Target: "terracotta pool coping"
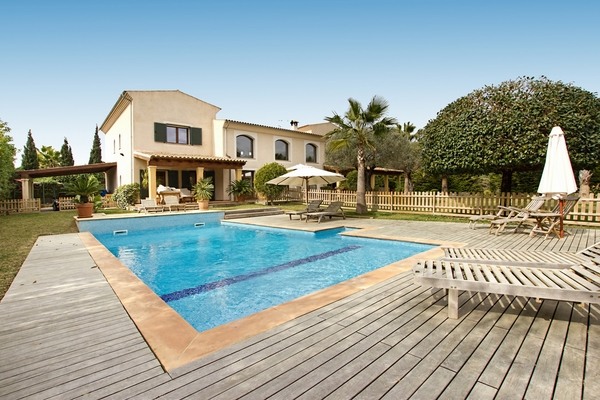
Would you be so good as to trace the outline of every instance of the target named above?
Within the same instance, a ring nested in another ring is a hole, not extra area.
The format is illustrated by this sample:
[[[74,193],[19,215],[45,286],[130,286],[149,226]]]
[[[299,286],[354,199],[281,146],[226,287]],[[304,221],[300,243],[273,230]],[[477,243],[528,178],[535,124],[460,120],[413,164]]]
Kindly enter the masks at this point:
[[[166,371],[171,371],[199,358],[263,332],[395,276],[410,269],[418,259],[439,258],[442,254],[441,248],[435,248],[316,292],[200,333],[195,329],[139,279],[111,253],[89,232],[81,232],[80,237],[94,261],[100,269],[148,344]],[[345,233],[349,235],[385,239],[391,237],[374,234],[370,228]],[[463,244],[448,242],[418,241],[413,238],[394,237],[393,240],[399,240],[448,246],[459,246]]]

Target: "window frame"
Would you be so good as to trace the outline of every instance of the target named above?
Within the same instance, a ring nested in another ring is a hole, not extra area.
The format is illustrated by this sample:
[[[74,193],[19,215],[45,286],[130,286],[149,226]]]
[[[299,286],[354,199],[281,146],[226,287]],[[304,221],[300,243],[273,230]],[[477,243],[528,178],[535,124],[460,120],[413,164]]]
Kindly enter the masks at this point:
[[[172,125],[166,124],[166,143],[173,144],[178,144],[187,145],[191,144],[190,141],[190,128],[182,126]],[[174,130],[175,141],[169,140],[169,134],[170,130]],[[182,132],[180,131],[184,131],[185,141],[180,141],[182,138]]]
[[[280,161],[289,161],[290,159],[289,152],[290,154],[290,143],[283,139],[276,139],[274,143],[275,150],[274,155],[275,160]],[[281,155],[286,157],[284,158],[278,158],[278,154],[277,147],[278,143],[282,143],[285,147],[285,154]]]
[[[318,163],[318,147],[316,144],[312,143],[306,143],[305,148],[305,162],[310,163]],[[308,151],[309,145],[314,151],[314,160],[309,160],[309,156]]]
[[[242,158],[251,159],[255,158],[255,154],[254,149],[255,138],[245,134],[241,134],[236,136],[236,157],[238,158]],[[238,141],[242,138],[246,139],[249,141],[250,149],[249,154],[244,156],[243,151],[244,150],[240,151]]]

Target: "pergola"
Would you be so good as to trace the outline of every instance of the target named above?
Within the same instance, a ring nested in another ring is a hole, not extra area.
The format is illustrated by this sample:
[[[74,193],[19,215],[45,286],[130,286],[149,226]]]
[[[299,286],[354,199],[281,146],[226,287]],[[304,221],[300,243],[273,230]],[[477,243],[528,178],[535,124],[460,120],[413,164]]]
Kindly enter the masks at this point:
[[[162,154],[155,153],[151,154],[139,152],[134,152],[134,157],[144,161],[147,163],[149,195],[150,198],[157,198],[156,190],[157,184],[156,172],[159,167],[165,168],[169,167],[181,169],[187,168],[196,170],[197,179],[201,179],[204,175],[204,169],[227,169],[234,170],[237,181],[242,178],[242,167],[246,164],[246,160],[234,158],[210,156]]]
[[[98,173],[105,173],[105,178],[107,172],[117,167],[117,162],[113,162],[109,163],[101,163],[73,166],[68,166],[48,168],[43,169],[25,170],[15,171],[19,177],[18,179],[21,183],[22,191],[22,199],[29,199],[33,198],[33,178],[51,177],[81,174]]]

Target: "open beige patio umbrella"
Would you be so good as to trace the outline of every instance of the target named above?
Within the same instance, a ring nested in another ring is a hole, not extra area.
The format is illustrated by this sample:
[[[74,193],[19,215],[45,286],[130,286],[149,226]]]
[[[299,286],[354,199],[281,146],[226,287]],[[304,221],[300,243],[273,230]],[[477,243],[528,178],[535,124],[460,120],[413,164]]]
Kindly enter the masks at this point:
[[[267,182],[269,184],[277,185],[300,186],[305,186],[306,190],[306,201],[308,205],[308,185],[321,185],[335,183],[346,179],[344,176],[340,174],[320,169],[315,167],[300,164],[290,168],[291,171]]]
[[[564,237],[563,222],[563,211],[564,197],[576,191],[577,187],[566,144],[564,133],[560,127],[556,126],[551,130],[549,138],[545,164],[538,190],[538,192],[547,196],[559,199],[561,217],[560,218],[560,237]]]

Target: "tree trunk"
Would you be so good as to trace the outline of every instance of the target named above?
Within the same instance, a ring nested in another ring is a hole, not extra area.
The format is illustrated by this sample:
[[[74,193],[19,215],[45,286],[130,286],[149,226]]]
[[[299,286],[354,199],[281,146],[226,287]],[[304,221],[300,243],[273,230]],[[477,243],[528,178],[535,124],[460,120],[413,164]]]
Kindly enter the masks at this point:
[[[365,166],[364,149],[359,147],[357,154],[357,163],[358,167],[357,180],[357,199],[356,210],[357,214],[363,214],[367,212],[366,199],[365,194],[366,190],[365,179]]]
[[[587,170],[581,170],[579,173],[580,192],[580,197],[586,198],[590,196],[590,183],[592,174],[591,171]]]
[[[404,193],[408,193],[412,192],[414,188],[410,172],[406,172],[405,170],[404,175]]]
[[[512,179],[513,171],[511,170],[502,171],[501,189],[500,187],[501,194],[502,193],[510,193],[512,190]]]
[[[444,193],[448,193],[448,177],[445,175],[442,176],[441,188],[441,192]]]

